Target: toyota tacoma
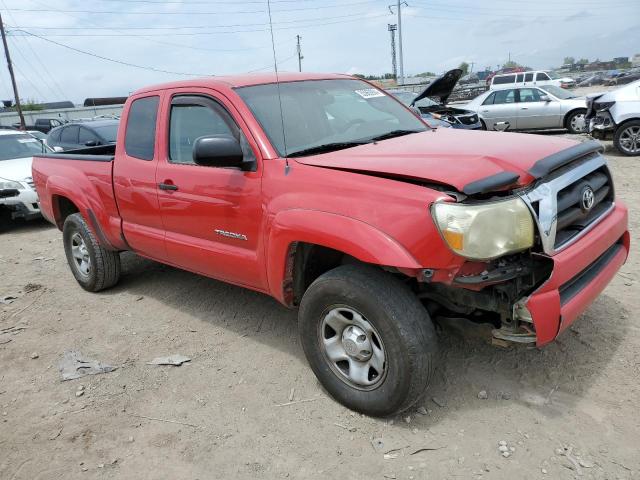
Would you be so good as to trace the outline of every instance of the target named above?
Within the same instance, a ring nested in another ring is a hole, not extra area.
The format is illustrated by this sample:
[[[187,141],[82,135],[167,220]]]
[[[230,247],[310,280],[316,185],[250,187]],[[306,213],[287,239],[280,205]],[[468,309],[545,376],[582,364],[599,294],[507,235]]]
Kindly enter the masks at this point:
[[[119,252],[130,250],[151,259],[270,295],[289,308],[297,308],[300,339],[311,368],[330,395],[351,409],[379,417],[405,411],[422,397],[432,377],[438,359],[435,317],[462,317],[491,324],[497,341],[544,346],[566,330],[602,291],[628,256],[627,208],[615,198],[611,175],[598,142],[577,143],[566,139],[450,129],[432,129],[403,104],[367,82],[347,76],[315,74],[265,74],[191,80],[140,89],[127,99],[115,145],[34,157],[33,174],[43,215],[60,228],[68,264],[80,287],[95,292],[116,285],[121,271]]]

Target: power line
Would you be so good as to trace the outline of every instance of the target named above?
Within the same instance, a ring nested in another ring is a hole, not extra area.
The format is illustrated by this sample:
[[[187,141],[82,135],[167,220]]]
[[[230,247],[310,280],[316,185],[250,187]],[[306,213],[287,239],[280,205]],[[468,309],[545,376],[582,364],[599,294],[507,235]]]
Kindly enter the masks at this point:
[[[50,84],[42,78],[37,69],[33,67],[33,66],[18,46],[15,37],[13,37],[12,45],[14,49],[18,54],[20,58],[24,63],[24,65],[30,69],[33,73],[33,77],[37,77],[36,80],[46,87],[49,93],[53,93],[54,97],[56,95]],[[26,75],[19,67],[16,63],[15,67],[21,74],[25,79],[28,82],[32,85],[43,101],[47,99],[38,88],[32,81],[30,75]]]
[[[229,11],[200,11],[180,12],[174,11],[168,12],[130,11],[125,12],[109,10],[102,11],[90,10],[61,10],[46,8],[47,9],[19,8],[8,8],[7,11],[60,13],[86,13],[94,15],[96,14],[135,15],[167,15],[171,16],[188,15],[215,15],[240,14],[249,14],[266,13],[266,10],[251,10]],[[380,0],[362,0],[357,2],[343,3],[336,5],[320,5],[296,8],[291,8],[271,11],[274,13],[285,13],[298,11],[315,10],[337,8],[342,8],[355,5],[359,5],[375,3],[380,3]]]
[[[90,52],[85,51],[53,40],[48,39],[38,35],[28,32],[25,30],[18,30],[28,35],[42,40],[49,43],[89,56],[114,63],[145,70],[176,75],[191,76],[211,76],[211,74],[190,73],[184,72],[180,72],[158,69],[154,67],[144,66],[103,56]]]
[[[129,27],[123,26],[108,26],[74,27],[51,27],[29,26],[21,25],[20,28],[24,28],[40,30],[116,30],[120,31],[129,30],[167,30],[198,29],[229,28],[235,27],[268,26],[268,23],[239,23],[237,24],[213,25],[187,26],[144,26],[146,27],[134,26]],[[359,12],[355,13],[335,16],[307,18],[274,22],[273,25],[288,24],[292,24],[302,22],[312,22],[337,19],[356,17],[367,18],[371,12]],[[79,18],[72,15],[73,18]]]
[[[274,30],[283,30],[300,29],[333,25],[358,21],[365,19],[373,19],[377,18],[388,17],[388,14],[381,14],[379,15],[368,15],[363,17],[315,24],[295,25],[284,27],[274,28]],[[119,35],[95,34],[43,34],[38,36],[39,38],[58,37],[138,37],[143,38],[151,35],[137,35],[123,34]],[[200,35],[219,35],[243,33],[265,32],[269,29],[246,29],[244,30],[237,30],[201,33]],[[24,28],[20,28],[12,27],[14,32],[18,31],[25,32]]]
[[[31,46],[30,42],[25,39],[24,41],[28,48],[31,52],[36,60],[40,65],[41,69],[49,79],[55,88],[51,88],[50,84],[47,85],[47,88],[53,93],[54,97],[60,94],[60,98],[64,98],[66,97],[64,93],[57,82],[50,73],[48,69],[40,59],[39,55],[37,53]],[[25,62],[27,61],[26,56],[21,51],[21,50],[14,40],[14,45],[20,54],[25,58]],[[3,8],[6,8],[6,4],[4,0],[0,0],[2,4]],[[9,12],[9,17],[12,21],[16,21],[10,13]],[[35,68],[33,72],[38,72]],[[34,67],[30,65],[32,69]]]

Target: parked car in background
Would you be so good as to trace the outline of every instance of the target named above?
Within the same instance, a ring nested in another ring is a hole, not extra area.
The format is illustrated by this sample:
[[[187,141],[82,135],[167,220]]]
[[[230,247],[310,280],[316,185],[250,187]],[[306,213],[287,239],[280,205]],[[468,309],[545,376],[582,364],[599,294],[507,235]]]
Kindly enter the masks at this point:
[[[72,122],[60,127],[56,128],[49,133],[46,144],[55,149],[69,150],[114,144],[116,141],[119,120],[95,120],[97,121],[77,122]]]
[[[613,138],[614,145],[622,154],[630,156],[640,156],[640,81],[636,81],[630,84],[607,93],[590,96],[587,99],[588,110],[585,118],[588,123],[588,132],[597,139],[606,139]]]
[[[11,210],[11,217],[28,219],[40,217],[40,209],[31,171],[32,163],[32,157],[37,154],[51,153],[50,149],[37,139],[27,133],[15,130],[1,129],[0,134],[0,190],[17,191],[19,195],[14,195],[1,199],[0,203]]]
[[[608,77],[606,73],[597,73],[588,75],[582,78],[577,84],[580,87],[585,87],[604,84]]]
[[[37,130],[27,130],[26,132],[42,142],[46,144],[47,138],[47,134]]]
[[[484,128],[488,130],[496,130],[496,124],[508,124],[509,130],[566,129],[572,133],[586,133],[585,113],[587,108],[586,99],[554,85],[546,85],[541,87],[507,88],[489,90],[465,105],[467,109],[478,113]]]
[[[405,90],[399,90],[391,89],[386,92],[399,100],[407,106],[414,109],[424,120],[426,120],[429,126],[433,127],[452,128],[451,124],[439,118],[441,116],[434,114],[423,113],[416,107],[411,107],[413,100],[417,97],[416,93]],[[434,104],[436,103],[426,99],[425,100]]]
[[[420,94],[404,91],[389,91],[395,96],[408,106],[417,108],[422,116],[428,123],[433,122],[439,122],[454,128],[467,129],[473,130],[483,128],[476,113],[465,109],[452,107],[445,105],[448,99],[463,73],[461,69],[453,69],[432,81]]]
[[[630,71],[628,72],[623,72],[613,77],[606,81],[606,85],[611,86],[615,86],[620,85],[627,84],[640,79],[640,71]]]
[[[26,130],[33,130],[42,132],[46,134],[54,128],[58,127],[64,124],[62,120],[54,118],[44,118],[42,119],[37,119],[33,125],[26,125]],[[19,123],[15,123],[13,126],[17,128],[21,127]]]
[[[546,71],[527,71],[527,72],[500,74],[492,77],[490,85],[490,89],[509,87],[530,86],[535,86],[552,85],[563,88],[570,88],[575,86],[575,82],[572,78],[566,77],[560,77],[552,72]]]

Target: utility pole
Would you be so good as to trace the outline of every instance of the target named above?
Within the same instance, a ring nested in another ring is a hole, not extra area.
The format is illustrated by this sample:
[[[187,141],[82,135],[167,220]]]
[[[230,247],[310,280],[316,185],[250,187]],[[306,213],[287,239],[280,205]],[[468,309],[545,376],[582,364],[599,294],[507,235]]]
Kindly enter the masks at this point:
[[[403,54],[402,41],[402,26],[401,9],[403,5],[408,6],[407,2],[405,1],[398,0],[396,5],[389,5],[389,9],[392,14],[394,13],[392,9],[394,6],[397,10],[397,15],[398,19],[397,23],[398,29],[398,41],[399,63],[399,84],[402,85],[404,84]]]
[[[301,37],[300,35],[296,35],[297,41],[297,52],[298,58],[299,72],[302,72],[302,61],[303,57],[301,51],[301,45],[300,43]]]
[[[0,13],[0,30],[4,47],[5,54],[7,61],[8,68],[11,79],[15,100],[16,108],[19,116],[20,122],[20,128],[24,131],[26,128],[25,122],[21,107],[20,102],[18,91],[11,60],[7,42],[5,33],[3,19]]]
[[[393,76],[397,83],[398,77],[397,71],[396,56],[395,33],[397,29],[397,24],[388,24],[388,31],[390,32],[391,40],[391,44],[392,66],[392,70]]]

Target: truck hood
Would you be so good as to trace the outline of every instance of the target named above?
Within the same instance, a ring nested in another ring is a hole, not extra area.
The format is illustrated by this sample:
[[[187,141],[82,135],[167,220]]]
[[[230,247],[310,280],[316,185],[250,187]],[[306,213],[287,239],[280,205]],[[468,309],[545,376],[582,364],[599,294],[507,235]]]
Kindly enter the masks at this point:
[[[441,104],[445,104],[463,73],[462,69],[453,69],[438,77],[431,82],[412,102],[412,106],[422,99],[427,97],[440,99],[439,100]]]
[[[0,178],[15,181],[23,181],[27,178],[32,177],[32,157],[28,157],[24,158],[20,158],[7,160],[0,160]]]
[[[538,160],[573,146],[579,142],[561,138],[542,137],[537,135],[500,132],[472,131],[452,129],[437,129],[327,153],[297,158],[297,162],[307,165],[355,172],[359,173],[422,181],[450,186],[461,192],[470,183],[507,172],[515,173],[520,176],[515,185],[524,186],[535,180],[528,171]]]

